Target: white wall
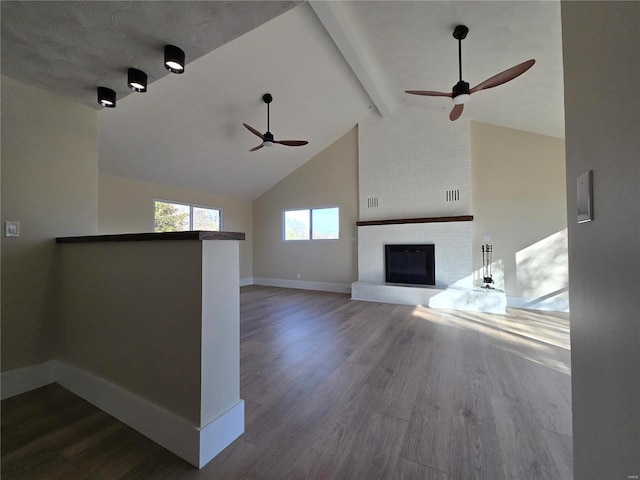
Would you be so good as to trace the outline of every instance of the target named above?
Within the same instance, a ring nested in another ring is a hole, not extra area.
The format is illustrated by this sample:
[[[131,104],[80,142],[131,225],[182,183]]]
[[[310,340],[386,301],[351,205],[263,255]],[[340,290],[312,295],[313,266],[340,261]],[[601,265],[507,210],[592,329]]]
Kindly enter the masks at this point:
[[[202,320],[200,361],[201,367],[201,403],[200,426],[206,426],[238,402],[240,397],[240,310],[238,264],[239,241],[202,241]]]
[[[360,221],[467,215],[471,213],[469,120],[463,119],[453,123],[442,113],[413,107],[399,106],[391,117],[382,117],[372,113],[359,124],[359,177]],[[406,225],[362,226],[358,228],[358,258],[359,280],[367,282],[384,282],[384,243],[435,243],[436,269],[436,285],[449,285],[465,279],[470,281],[472,272],[471,229],[469,222]],[[459,201],[447,201],[447,190],[459,190]],[[377,203],[371,203],[370,198],[377,199]]]
[[[359,196],[361,221],[386,219],[466,215],[470,214],[471,199],[470,184],[470,167],[469,122],[466,118],[453,123],[440,112],[405,106],[399,106],[391,117],[381,117],[373,112],[359,123]],[[460,201],[447,201],[446,190],[459,189]],[[378,206],[370,208],[368,198],[378,198]]]
[[[563,53],[564,62],[567,171],[567,197],[570,275],[574,476],[576,480],[627,479],[640,476],[640,181],[640,47],[640,2],[579,2],[567,1],[562,3]],[[594,221],[578,225],[576,219],[576,178],[593,169],[593,185]]]
[[[95,110],[3,76],[1,80],[2,192],[2,221],[11,220],[20,222],[21,232],[19,238],[2,238],[2,372],[39,364],[55,358],[56,322],[55,311],[56,298],[55,247],[54,237],[60,236],[95,234],[97,222],[97,117]]]

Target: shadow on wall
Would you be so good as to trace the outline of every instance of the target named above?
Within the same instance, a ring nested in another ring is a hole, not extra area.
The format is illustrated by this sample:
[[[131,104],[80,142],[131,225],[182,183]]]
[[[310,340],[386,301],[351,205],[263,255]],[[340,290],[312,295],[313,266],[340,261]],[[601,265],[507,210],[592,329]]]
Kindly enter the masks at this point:
[[[516,252],[516,273],[518,288],[523,298],[528,299],[524,307],[534,308],[539,305],[552,303],[568,305],[568,254],[567,229],[564,229]]]

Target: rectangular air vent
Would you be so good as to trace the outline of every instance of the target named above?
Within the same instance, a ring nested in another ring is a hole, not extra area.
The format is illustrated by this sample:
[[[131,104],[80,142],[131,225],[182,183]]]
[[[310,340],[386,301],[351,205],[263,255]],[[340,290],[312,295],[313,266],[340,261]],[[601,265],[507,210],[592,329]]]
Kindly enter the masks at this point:
[[[377,208],[378,206],[378,197],[369,197],[367,200],[367,208]]]
[[[446,200],[447,202],[458,201],[460,200],[460,194],[459,189],[456,189],[452,190],[446,190]]]

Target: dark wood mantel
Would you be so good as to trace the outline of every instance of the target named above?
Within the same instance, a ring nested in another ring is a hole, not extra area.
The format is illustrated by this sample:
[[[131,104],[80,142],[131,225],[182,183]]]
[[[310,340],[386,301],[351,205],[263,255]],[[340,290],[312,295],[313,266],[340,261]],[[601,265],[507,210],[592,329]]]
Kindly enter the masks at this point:
[[[245,233],[241,232],[207,231],[184,231],[182,232],[141,233],[101,235],[66,237],[60,237],[56,238],[56,243],[75,243],[106,242],[150,241],[183,240],[245,240]]]
[[[391,225],[400,224],[423,223],[452,222],[473,221],[473,215],[463,215],[461,216],[429,217],[421,218],[397,219],[365,221],[360,221],[356,222],[356,226],[368,226]]]

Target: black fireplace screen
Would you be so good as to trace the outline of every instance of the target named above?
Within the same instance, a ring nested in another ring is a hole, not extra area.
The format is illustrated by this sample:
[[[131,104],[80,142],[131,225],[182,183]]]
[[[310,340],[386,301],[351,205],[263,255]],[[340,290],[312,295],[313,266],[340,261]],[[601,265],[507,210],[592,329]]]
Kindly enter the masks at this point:
[[[435,285],[435,257],[433,244],[424,244],[420,245],[385,245],[385,281],[391,283],[420,284]]]

